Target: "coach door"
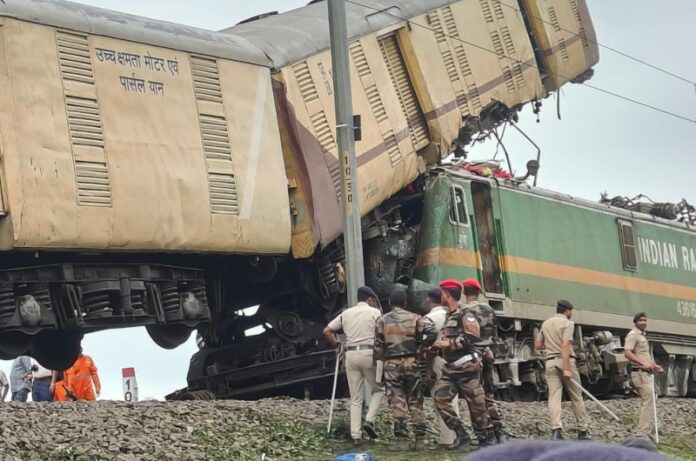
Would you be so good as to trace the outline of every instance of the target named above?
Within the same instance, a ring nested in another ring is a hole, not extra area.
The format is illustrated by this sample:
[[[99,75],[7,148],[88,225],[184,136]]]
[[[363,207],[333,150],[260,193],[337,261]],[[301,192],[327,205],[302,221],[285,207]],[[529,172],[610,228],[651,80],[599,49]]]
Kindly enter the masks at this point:
[[[497,229],[493,211],[493,203],[490,183],[472,181],[471,186],[472,201],[474,208],[474,237],[481,262],[483,287],[487,294],[504,294],[504,288],[500,264],[500,249]]]

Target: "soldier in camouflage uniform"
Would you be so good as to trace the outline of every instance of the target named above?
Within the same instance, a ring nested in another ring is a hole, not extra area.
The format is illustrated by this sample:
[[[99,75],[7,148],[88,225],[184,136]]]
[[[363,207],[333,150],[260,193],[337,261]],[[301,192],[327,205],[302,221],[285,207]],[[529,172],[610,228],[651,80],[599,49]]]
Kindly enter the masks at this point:
[[[404,437],[408,436],[407,421],[410,415],[416,440],[414,448],[418,448],[423,442],[427,428],[422,411],[424,397],[420,391],[421,377],[416,355],[421,344],[428,346],[436,339],[437,332],[432,323],[423,321],[419,315],[405,310],[407,296],[405,290],[395,289],[390,296],[389,302],[392,310],[377,320],[374,344],[374,360],[384,360],[384,379],[387,398],[393,413],[395,437]]]
[[[487,410],[493,426],[497,442],[501,443],[506,440],[502,420],[495,401],[494,372],[495,356],[491,348],[497,335],[497,328],[495,312],[491,306],[478,300],[482,290],[479,282],[474,279],[465,279],[462,284],[465,298],[461,308],[471,310],[476,316],[481,329],[481,341],[475,345],[482,358],[482,369],[481,380],[485,393]]]
[[[475,344],[480,341],[480,327],[474,313],[468,310],[460,309],[459,304],[463,286],[455,280],[445,280],[440,284],[443,305],[449,309],[441,337],[434,346],[440,349],[446,362],[442,375],[433,389],[433,396],[436,408],[448,427],[458,435],[449,449],[456,449],[470,440],[461,420],[456,414],[452,405],[453,398],[458,394],[466,400],[468,406],[472,424],[480,446],[492,445],[497,441],[486,409],[485,394],[480,382],[481,363],[480,356],[477,352]]]

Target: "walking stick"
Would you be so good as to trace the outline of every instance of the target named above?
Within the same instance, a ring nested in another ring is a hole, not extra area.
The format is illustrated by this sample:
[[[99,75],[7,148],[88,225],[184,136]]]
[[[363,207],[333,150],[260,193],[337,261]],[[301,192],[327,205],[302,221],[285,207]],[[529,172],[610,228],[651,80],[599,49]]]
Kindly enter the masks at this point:
[[[597,404],[616,421],[621,422],[620,418],[616,415],[590,393],[585,389],[574,379],[570,377],[570,381],[576,385],[581,391]]]
[[[651,376],[651,389],[653,396],[653,408],[655,424],[655,443],[659,445],[659,431],[658,427],[659,425],[658,421],[657,408],[656,404],[657,402],[657,396],[655,384],[655,376],[653,373]]]
[[[329,418],[327,426],[327,435],[331,434],[330,433],[332,421],[335,402],[335,398],[339,368],[341,352],[341,347],[339,344],[339,348],[337,352],[335,369],[334,374],[333,386],[331,399],[330,410]]]

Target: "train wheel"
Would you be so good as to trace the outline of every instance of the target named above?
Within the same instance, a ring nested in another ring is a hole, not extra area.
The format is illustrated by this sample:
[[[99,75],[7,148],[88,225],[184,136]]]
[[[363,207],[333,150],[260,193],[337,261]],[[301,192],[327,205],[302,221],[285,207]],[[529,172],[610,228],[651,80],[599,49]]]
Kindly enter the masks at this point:
[[[78,333],[52,330],[39,333],[35,338],[31,350],[31,356],[39,362],[44,367],[51,370],[64,370],[72,366],[75,361],[78,357],[81,351],[81,343],[82,335]]]
[[[190,336],[192,329],[184,325],[148,325],[146,328],[151,339],[159,346],[165,349],[173,349],[181,345],[187,341]]]
[[[20,332],[8,332],[0,334],[0,359],[5,360],[11,360],[18,356],[27,354],[31,347],[33,337]]]

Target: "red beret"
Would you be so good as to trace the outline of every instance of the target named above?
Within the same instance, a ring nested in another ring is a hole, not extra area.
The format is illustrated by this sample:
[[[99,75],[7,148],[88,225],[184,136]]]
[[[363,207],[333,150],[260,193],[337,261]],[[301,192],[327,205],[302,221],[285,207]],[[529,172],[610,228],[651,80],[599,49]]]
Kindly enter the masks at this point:
[[[470,278],[469,279],[465,279],[462,284],[464,288],[474,288],[478,290],[478,291],[482,291],[482,288],[478,280]]]
[[[439,285],[441,289],[457,289],[461,290],[462,289],[462,285],[457,280],[451,279],[448,279],[441,281]]]

